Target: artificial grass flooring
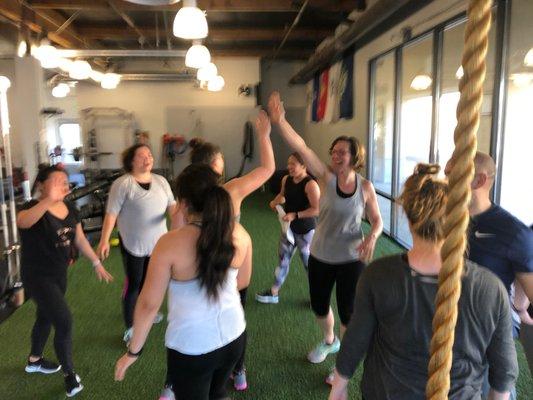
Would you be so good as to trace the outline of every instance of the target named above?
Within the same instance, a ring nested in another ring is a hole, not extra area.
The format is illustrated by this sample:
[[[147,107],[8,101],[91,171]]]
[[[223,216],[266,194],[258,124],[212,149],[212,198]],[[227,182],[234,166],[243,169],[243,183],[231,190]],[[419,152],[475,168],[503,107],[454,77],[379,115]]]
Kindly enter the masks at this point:
[[[233,399],[326,399],[330,390],[323,381],[334,362],[334,356],[329,356],[323,364],[313,365],[306,360],[306,354],[321,338],[309,305],[306,277],[299,256],[294,256],[289,276],[280,294],[280,303],[276,305],[259,304],[254,299],[255,293],[269,287],[272,283],[274,267],[277,263],[277,251],[279,227],[275,214],[268,209],[269,194],[256,193],[245,202],[241,221],[251,234],[254,245],[254,268],[246,310],[248,329],[247,364],[249,389],[243,393],[228,392]],[[70,268],[67,298],[73,315],[74,325],[73,353],[76,372],[80,375],[85,388],[76,398],[83,399],[157,399],[165,378],[166,358],[164,346],[165,323],[154,325],[142,355],[128,371],[125,381],[118,383],[113,381],[114,364],[125,349],[122,337],[124,331],[120,298],[124,276],[118,248],[113,248],[110,259],[104,263],[114,276],[116,281],[108,285],[98,282],[88,261],[80,260]],[[64,385],[61,375],[25,374],[24,368],[30,345],[30,334],[35,316],[35,306],[30,300],[0,326],[0,400],[65,399]],[[533,398],[533,381],[519,343],[517,343],[520,368],[520,377],[517,385],[518,399],[524,400]],[[380,237],[376,252],[376,257],[398,252],[402,249],[385,237]],[[361,371],[360,366],[350,385],[350,399],[361,399],[358,387]],[[46,357],[55,360],[52,331],[45,353]]]

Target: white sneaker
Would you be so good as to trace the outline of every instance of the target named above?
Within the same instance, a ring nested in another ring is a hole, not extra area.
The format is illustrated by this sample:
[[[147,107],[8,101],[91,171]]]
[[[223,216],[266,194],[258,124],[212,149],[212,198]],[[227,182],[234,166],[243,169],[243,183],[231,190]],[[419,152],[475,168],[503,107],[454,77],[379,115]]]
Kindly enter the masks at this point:
[[[123,337],[123,341],[127,343],[130,341],[133,335],[133,327],[132,327],[128,329],[127,329],[124,334]]]
[[[312,363],[319,363],[323,362],[326,358],[328,354],[333,354],[338,352],[340,348],[340,341],[336,336],[332,344],[328,344],[324,341],[320,342],[308,355],[308,360]]]
[[[163,314],[158,312],[154,319],[153,324],[157,324],[163,321],[164,317],[164,315]]]

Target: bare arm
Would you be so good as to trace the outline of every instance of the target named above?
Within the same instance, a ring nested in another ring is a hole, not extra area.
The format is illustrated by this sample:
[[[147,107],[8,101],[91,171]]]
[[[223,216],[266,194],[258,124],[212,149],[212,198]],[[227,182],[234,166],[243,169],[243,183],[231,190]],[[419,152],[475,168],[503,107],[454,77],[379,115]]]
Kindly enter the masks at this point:
[[[109,255],[109,241],[111,233],[116,223],[117,219],[117,215],[109,213],[106,213],[104,219],[99,243],[97,249],[98,256],[102,259],[106,259]]]
[[[327,167],[313,151],[307,146],[305,142],[292,127],[285,118],[285,111],[278,92],[273,92],[269,99],[268,108],[272,123],[278,124],[282,137],[292,149],[301,155],[308,170],[320,180],[326,181],[330,178],[330,173]]]
[[[92,248],[85,235],[80,222],[76,226],[75,245],[86,258],[90,260],[94,268],[96,273],[99,280],[104,280],[105,282],[109,282],[113,280],[113,278],[102,265],[98,257]]]
[[[34,206],[26,210],[23,210],[18,213],[16,221],[17,223],[17,227],[23,229],[27,229],[33,226],[45,214],[48,209],[54,202],[53,200],[48,197],[41,200]]]
[[[250,283],[252,271],[252,243],[250,238],[248,235],[247,240],[247,248],[245,257],[242,264],[239,269],[237,276],[237,283],[238,291],[248,287]]]
[[[134,316],[133,336],[129,344],[129,350],[133,353],[137,353],[142,349],[153,324],[154,318],[162,304],[171,275],[172,262],[170,257],[172,245],[164,235],[156,245],[152,254],[148,268],[145,282],[136,304]],[[137,357],[131,356],[126,353],[117,362],[115,368],[115,380],[123,380],[126,372],[130,365],[136,361]]]
[[[267,115],[264,111],[260,111],[256,121],[256,132],[260,149],[260,165],[245,175],[241,177],[233,179],[225,184],[224,187],[230,194],[234,203],[240,203],[246,197],[265,183],[272,175],[275,169],[275,163],[271,140],[270,138],[271,126]],[[241,210],[234,210],[237,215]]]
[[[274,210],[275,210],[276,205],[285,203],[285,199],[284,195],[285,189],[285,183],[287,179],[288,175],[285,175],[282,179],[280,192],[276,195],[276,196],[269,204],[270,208]]]
[[[305,192],[309,201],[310,207],[305,210],[298,212],[298,218],[307,218],[314,217],[318,216],[319,212],[320,191],[319,187],[315,180],[310,180],[305,187]]]
[[[516,276],[516,281],[520,284],[516,286],[525,294],[525,295],[529,301],[529,302],[533,302],[533,273],[517,273]]]
[[[528,310],[532,298],[527,296],[525,288],[528,287],[530,290],[533,285],[533,273],[518,273],[514,282],[515,286],[514,300],[513,303],[515,309],[520,318],[521,322],[528,325],[533,325],[533,318],[529,315]]]
[[[371,182],[365,179],[362,184],[363,192],[365,199],[365,209],[367,217],[371,225],[371,230],[368,236],[366,237],[358,248],[361,260],[368,262],[372,259],[376,243],[378,238],[381,234],[383,229],[383,224],[377,200],[377,197],[373,186]]]

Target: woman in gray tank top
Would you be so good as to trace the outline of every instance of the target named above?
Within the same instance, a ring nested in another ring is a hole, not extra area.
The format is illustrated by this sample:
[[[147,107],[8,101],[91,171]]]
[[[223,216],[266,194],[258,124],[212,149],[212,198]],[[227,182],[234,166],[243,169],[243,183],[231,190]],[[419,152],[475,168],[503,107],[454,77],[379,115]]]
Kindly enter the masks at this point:
[[[329,167],[310,149],[285,118],[285,112],[279,94],[275,91],[270,97],[268,106],[271,122],[278,124],[281,135],[291,148],[302,156],[310,173],[317,177],[321,192],[320,209],[316,230],[311,246],[311,255],[309,261],[309,282],[311,305],[323,334],[323,339],[308,355],[308,360],[313,363],[320,363],[330,354],[339,351],[340,343],[334,332],[334,316],[330,306],[330,297],[335,284],[340,321],[340,337],[344,334],[352,312],[357,281],[366,261],[371,260],[377,239],[381,233],[383,225],[373,184],[357,173],[364,165],[364,149],[355,137],[341,136],[335,139],[329,149],[331,157]],[[361,227],[361,223],[365,213],[371,225],[371,230],[368,236],[364,237]]]

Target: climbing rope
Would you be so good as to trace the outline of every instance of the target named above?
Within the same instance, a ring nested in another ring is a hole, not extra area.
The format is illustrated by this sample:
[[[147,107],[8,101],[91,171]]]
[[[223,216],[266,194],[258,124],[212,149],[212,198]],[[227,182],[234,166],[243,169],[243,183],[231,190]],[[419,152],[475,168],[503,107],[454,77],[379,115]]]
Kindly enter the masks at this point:
[[[474,175],[474,158],[477,147],[476,133],[479,125],[479,114],[482,102],[483,86],[486,70],[486,57],[491,16],[491,0],[471,0],[468,9],[468,19],[465,30],[465,43],[462,60],[464,74],[459,84],[460,98],[457,109],[457,124],[454,134],[455,149],[452,158],[452,167],[449,177],[449,195],[446,209],[445,240],[441,251],[442,267],[439,276],[439,286],[436,298],[436,310],[433,320],[433,335],[430,348],[429,377],[426,388],[426,398],[433,400],[447,399],[450,386],[450,372],[452,361],[452,351],[458,311],[457,306],[461,291],[461,279],[463,271],[463,262],[466,245],[466,232],[469,222],[468,206],[471,196],[470,185]]]

